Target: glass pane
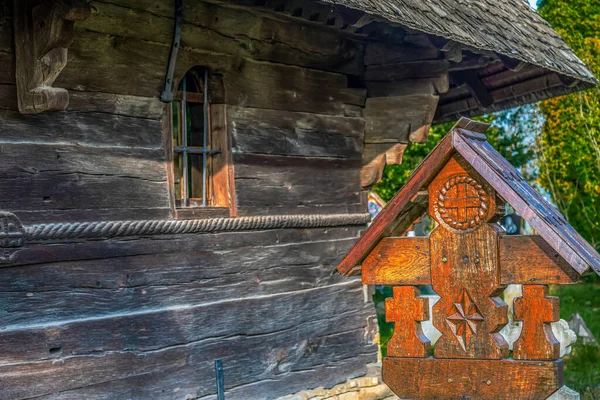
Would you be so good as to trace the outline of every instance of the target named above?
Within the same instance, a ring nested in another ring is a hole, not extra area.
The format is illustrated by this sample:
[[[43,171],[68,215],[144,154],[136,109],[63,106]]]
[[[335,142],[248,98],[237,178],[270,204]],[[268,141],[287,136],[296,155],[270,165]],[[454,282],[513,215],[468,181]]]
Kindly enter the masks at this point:
[[[203,147],[204,139],[204,109],[203,104],[195,103],[187,103],[188,115],[188,132],[189,134],[188,139],[188,143],[190,146]]]
[[[182,195],[183,189],[181,184],[183,172],[183,167],[182,162],[183,158],[181,153],[174,153],[173,157],[174,169],[174,180],[175,196],[177,200],[181,201],[183,196]]]

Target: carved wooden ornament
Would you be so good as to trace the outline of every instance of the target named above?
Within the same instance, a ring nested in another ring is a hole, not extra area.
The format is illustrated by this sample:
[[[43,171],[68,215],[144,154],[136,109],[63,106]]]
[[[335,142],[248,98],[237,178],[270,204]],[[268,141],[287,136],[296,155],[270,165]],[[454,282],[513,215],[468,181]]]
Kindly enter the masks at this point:
[[[559,346],[549,324],[559,319],[558,298],[548,297],[547,284],[576,284],[581,274],[591,269],[600,274],[600,255],[571,227],[557,210],[525,182],[521,175],[491,147],[482,134],[488,126],[462,118],[432,152],[417,168],[404,186],[373,222],[362,237],[338,266],[339,273],[349,275],[362,270],[363,284],[394,285],[393,298],[386,299],[386,319],[395,324],[394,333],[388,344],[388,353],[383,363],[383,380],[401,398],[430,399],[476,398],[481,399],[547,398],[563,385]],[[499,297],[507,284],[523,284],[523,295],[514,301],[514,319],[521,322],[523,327],[520,338],[515,342],[513,358],[509,358],[508,345],[499,332],[507,323],[508,305]],[[540,234],[533,236],[506,236],[501,226],[495,222],[503,213],[505,200]],[[422,334],[421,323],[429,318],[427,299],[420,297],[416,285],[430,284],[441,298],[432,309],[431,322],[442,333],[431,355],[429,339]],[[426,210],[437,223],[429,238],[398,237]],[[428,193],[424,202],[422,193]]]
[[[51,86],[67,64],[67,51],[72,42],[73,26],[75,21],[87,19],[90,12],[89,7],[84,0],[14,0],[14,24],[17,92],[19,111],[24,114],[32,114],[48,111],[57,111],[66,109],[69,103],[69,96],[67,90],[60,88],[55,88]]]

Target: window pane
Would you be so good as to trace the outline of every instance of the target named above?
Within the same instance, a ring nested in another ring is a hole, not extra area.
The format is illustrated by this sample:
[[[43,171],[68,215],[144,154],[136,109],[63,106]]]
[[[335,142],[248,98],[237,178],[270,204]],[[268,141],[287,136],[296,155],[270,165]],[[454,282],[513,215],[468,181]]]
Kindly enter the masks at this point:
[[[193,103],[188,103],[188,109],[189,121],[188,128],[189,136],[188,143],[190,146],[203,147],[204,139],[204,109],[203,104]]]

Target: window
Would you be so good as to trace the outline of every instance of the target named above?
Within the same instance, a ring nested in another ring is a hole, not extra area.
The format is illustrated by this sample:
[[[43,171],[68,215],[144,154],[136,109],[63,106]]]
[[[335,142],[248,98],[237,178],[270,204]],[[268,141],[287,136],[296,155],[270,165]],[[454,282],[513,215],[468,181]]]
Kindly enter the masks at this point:
[[[178,217],[200,217],[210,210],[214,216],[235,215],[235,198],[233,186],[233,174],[230,151],[231,147],[226,121],[225,104],[211,104],[210,88],[212,82],[219,78],[210,76],[208,69],[193,68],[182,79],[172,104],[171,147],[172,191]]]

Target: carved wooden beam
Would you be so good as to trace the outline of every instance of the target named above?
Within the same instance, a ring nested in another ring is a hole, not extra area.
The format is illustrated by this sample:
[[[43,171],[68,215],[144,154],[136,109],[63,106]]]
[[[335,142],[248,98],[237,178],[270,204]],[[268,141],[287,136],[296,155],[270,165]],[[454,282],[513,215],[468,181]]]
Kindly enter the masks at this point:
[[[451,77],[457,86],[464,84],[466,84],[473,97],[484,107],[488,107],[494,103],[494,100],[485,85],[479,77],[476,71],[470,70],[462,70],[458,71],[451,72]]]
[[[498,239],[500,271],[500,277],[502,285],[513,284],[527,284],[532,285],[555,284],[573,284],[580,282],[580,276],[569,267],[565,260],[548,245],[540,235],[522,236],[511,236],[501,235]],[[362,279],[364,284],[393,285],[423,285],[431,283],[430,266],[430,246],[428,238],[402,237],[387,237],[380,241],[362,263]]]
[[[19,110],[24,114],[34,114],[46,111],[57,111],[66,109],[69,102],[68,92],[64,89],[51,87],[67,63],[67,51],[72,42],[73,28],[74,22],[86,19],[90,13],[89,7],[84,0],[53,0],[49,1],[33,0],[14,0],[14,19],[17,93]]]

